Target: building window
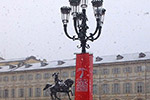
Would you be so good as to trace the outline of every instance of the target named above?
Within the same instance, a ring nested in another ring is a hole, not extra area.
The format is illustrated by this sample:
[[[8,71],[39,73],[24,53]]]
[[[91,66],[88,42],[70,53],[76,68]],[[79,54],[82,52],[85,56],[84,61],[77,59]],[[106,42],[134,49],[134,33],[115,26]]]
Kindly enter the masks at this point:
[[[97,75],[98,71],[99,70],[94,69],[93,71],[93,75]]]
[[[139,98],[136,100],[144,100],[140,98]]]
[[[112,71],[113,74],[119,74],[120,72],[120,68],[113,68]]]
[[[96,56],[96,62],[103,60],[103,58],[102,58],[98,56],[97,58]]]
[[[112,93],[115,94],[119,94],[120,92],[120,84],[116,83],[115,82],[112,86]]]
[[[34,89],[30,88],[28,90],[28,97],[32,97],[33,95],[33,90]]]
[[[122,55],[117,55],[116,58],[117,56],[116,60],[120,60],[124,58]]]
[[[146,56],[147,55],[141,52],[139,55],[139,58],[142,58]]]
[[[104,68],[103,70],[102,68],[102,75],[108,75],[109,73],[109,69]]]
[[[2,77],[0,77],[0,83],[2,81]]]
[[[62,75],[62,77],[68,77],[69,76],[68,72],[63,72]]]
[[[22,88],[20,88],[18,92],[18,96],[20,97],[24,97],[24,89]]]
[[[35,80],[36,79],[41,79],[42,78],[41,74],[36,74]]]
[[[143,93],[144,91],[144,83],[142,82],[137,82],[136,84],[135,82],[136,89],[136,93]]]
[[[123,70],[124,73],[131,73],[132,71],[131,67],[125,67]]]
[[[150,71],[150,66],[147,66],[146,69],[147,73],[148,72]]]
[[[11,79],[11,81],[16,81],[17,80],[17,76],[12,76]]]
[[[147,81],[146,84],[145,91],[146,93],[150,93],[150,81]]]
[[[28,80],[33,80],[33,75],[29,74],[28,76]]]
[[[3,79],[4,82],[8,82],[9,80],[8,76],[5,76]]]
[[[103,84],[102,87],[102,93],[104,94],[108,94],[109,92],[109,85],[107,84]]]
[[[143,70],[142,66],[137,66],[136,68],[136,72],[142,72]]]
[[[72,71],[71,73],[71,77],[75,77],[75,71]]]
[[[35,95],[36,97],[40,97],[41,95],[41,88],[36,88],[35,91]]]
[[[124,93],[131,93],[132,91],[132,84],[130,83],[124,83],[123,85],[123,89]]]
[[[44,75],[44,79],[49,79],[50,78],[50,74],[49,73],[45,73]]]
[[[19,80],[24,80],[24,75],[20,75]]]
[[[97,94],[97,92],[98,88],[96,84],[94,84],[93,87],[93,94]]]
[[[9,97],[9,93],[8,89],[5,89],[4,92],[3,96],[5,97],[3,98],[8,98]]]
[[[43,94],[45,97],[51,96],[50,95],[49,90],[48,89],[44,91]]]
[[[0,98],[2,98],[2,91],[0,87]]]
[[[14,98],[15,98],[15,89],[11,89],[11,97]]]

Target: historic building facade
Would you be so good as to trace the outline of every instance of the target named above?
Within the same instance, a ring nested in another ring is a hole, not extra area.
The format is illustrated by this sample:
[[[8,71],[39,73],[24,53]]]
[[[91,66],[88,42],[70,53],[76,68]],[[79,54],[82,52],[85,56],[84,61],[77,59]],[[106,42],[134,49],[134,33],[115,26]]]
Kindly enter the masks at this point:
[[[150,100],[150,52],[146,52],[148,53],[140,53],[109,56],[97,57],[94,58],[93,79],[93,100]],[[49,61],[49,62],[38,60],[37,62],[31,61],[33,62],[29,62],[29,58],[23,61],[16,61],[17,63],[10,64],[7,60],[7,64],[5,64],[1,65],[2,59],[0,62],[0,100],[50,100],[50,99],[48,91],[43,91],[43,87],[44,88],[46,83],[50,83],[52,84],[54,83],[54,79],[51,75],[55,72],[59,72],[59,77],[61,80],[65,80],[69,78],[73,79],[74,81],[75,77],[75,59],[54,61]],[[69,98],[64,94],[59,94],[57,95],[63,99],[61,100],[66,100]],[[75,88],[73,85],[72,89],[73,93]],[[20,62],[27,62],[25,63],[21,63],[20,65]],[[74,99],[74,96],[71,98]]]

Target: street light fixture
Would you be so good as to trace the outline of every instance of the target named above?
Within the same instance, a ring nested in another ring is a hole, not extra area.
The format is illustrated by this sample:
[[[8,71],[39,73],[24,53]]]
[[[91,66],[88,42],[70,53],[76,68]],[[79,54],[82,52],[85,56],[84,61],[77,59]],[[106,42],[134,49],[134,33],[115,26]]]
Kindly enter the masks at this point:
[[[81,7],[83,8],[87,8],[88,0],[81,0]]]
[[[76,15],[79,11],[80,0],[69,0],[72,11],[72,15]]]
[[[89,28],[86,22],[87,22],[88,19],[86,14],[87,2],[89,1],[85,0],[69,0],[71,8],[69,7],[61,7],[62,19],[62,20],[64,27],[64,31],[66,35],[69,39],[75,40],[79,40],[81,43],[79,47],[78,45],[78,48],[82,48],[82,53],[86,53],[86,49],[90,48],[90,47],[86,42],[89,40],[93,42],[94,40],[98,39],[101,33],[102,26],[104,18],[105,12],[106,11],[103,7],[102,9],[103,1],[104,0],[92,0],[92,2],[91,2],[93,7],[94,13],[96,20],[97,23],[96,28],[94,33],[89,33],[89,36],[87,33],[87,29],[89,29]],[[77,37],[76,35],[72,36],[69,35],[67,31],[67,23],[69,22],[69,18],[70,12],[72,12],[74,27],[75,33],[76,31]],[[79,12],[79,6],[81,6],[82,10],[82,12]]]
[[[63,24],[67,24],[69,21],[69,17],[71,9],[70,7],[62,7],[61,10],[62,16],[61,14]]]

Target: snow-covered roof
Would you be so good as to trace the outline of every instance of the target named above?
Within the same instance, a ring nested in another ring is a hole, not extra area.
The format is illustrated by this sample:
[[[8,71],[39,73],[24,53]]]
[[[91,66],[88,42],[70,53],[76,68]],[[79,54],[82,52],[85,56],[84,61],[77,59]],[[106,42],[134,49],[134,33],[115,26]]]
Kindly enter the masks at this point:
[[[0,60],[4,60],[4,58],[0,57]]]
[[[44,62],[44,63],[42,66],[41,63],[35,63],[28,66],[29,65],[24,65],[20,67],[16,66],[18,65],[11,67],[13,66],[9,67],[11,66],[0,66],[0,72],[4,72],[19,71],[35,70],[43,69],[58,68],[68,67],[72,67],[76,65],[76,59],[71,59],[67,60],[63,60],[53,61]],[[136,61],[149,60],[150,60],[150,52],[146,52],[144,53],[136,53],[130,54],[114,55],[108,56],[94,57],[94,62],[92,63],[97,64],[113,63],[120,62]]]
[[[26,59],[27,58],[18,58],[14,59],[10,59],[6,60],[1,60],[0,63],[10,62],[17,61],[22,61]]]
[[[103,56],[99,58],[103,58],[102,59],[101,61],[95,61],[94,64],[101,63],[99,64],[106,63],[110,63],[123,62],[134,61],[138,61],[142,60],[140,61],[145,60],[150,60],[150,52],[147,52],[143,53],[137,53],[127,54],[117,55]],[[119,58],[120,59],[117,58],[118,56]]]
[[[12,62],[17,61],[24,61],[29,59],[33,59],[32,58],[36,60],[39,60],[35,57],[33,56],[29,56],[31,57],[21,58],[10,59],[4,60],[5,59],[1,60],[0,59],[0,63]]]

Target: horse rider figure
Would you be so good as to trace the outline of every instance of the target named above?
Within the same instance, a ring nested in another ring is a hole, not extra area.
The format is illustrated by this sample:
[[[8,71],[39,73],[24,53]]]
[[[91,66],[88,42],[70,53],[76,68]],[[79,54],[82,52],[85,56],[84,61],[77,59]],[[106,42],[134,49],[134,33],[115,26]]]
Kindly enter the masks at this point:
[[[52,77],[54,77],[55,86],[58,86],[56,87],[61,88],[62,84],[63,86],[62,80],[59,80],[58,75],[60,73],[54,73],[53,72]]]

